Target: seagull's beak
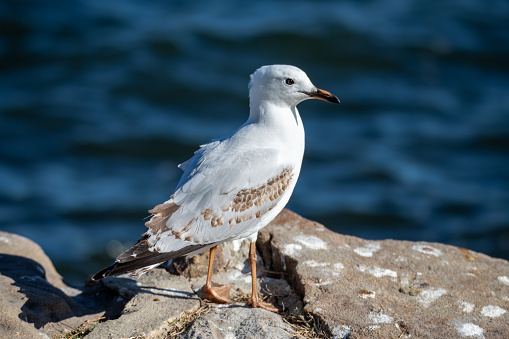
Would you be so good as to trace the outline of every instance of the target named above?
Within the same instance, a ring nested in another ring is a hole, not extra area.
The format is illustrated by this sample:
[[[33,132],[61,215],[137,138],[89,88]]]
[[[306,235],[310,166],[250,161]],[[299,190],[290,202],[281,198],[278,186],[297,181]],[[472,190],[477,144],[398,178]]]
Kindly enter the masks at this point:
[[[302,92],[308,95],[312,98],[323,100],[328,102],[335,103],[339,104],[340,102],[338,98],[334,95],[327,91],[320,89],[317,88],[316,91],[312,92]]]

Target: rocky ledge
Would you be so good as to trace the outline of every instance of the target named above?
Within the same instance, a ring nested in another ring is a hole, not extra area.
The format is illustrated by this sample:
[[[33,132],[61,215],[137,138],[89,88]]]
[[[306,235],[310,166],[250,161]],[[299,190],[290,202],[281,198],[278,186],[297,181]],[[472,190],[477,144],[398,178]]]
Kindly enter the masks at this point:
[[[509,262],[464,249],[441,244],[387,240],[369,241],[332,232],[321,225],[285,210],[261,232],[258,240],[260,289],[262,296],[285,310],[281,314],[245,307],[246,296],[250,291],[250,276],[247,261],[248,243],[239,241],[226,244],[217,254],[215,283],[233,283],[232,294],[235,302],[227,305],[211,305],[200,300],[195,292],[204,284],[208,253],[197,256],[188,261],[178,260],[134,280],[126,276],[113,277],[78,289],[66,286],[47,257],[36,243],[20,236],[0,232],[0,338],[267,338],[318,337],[349,338],[509,338]]]

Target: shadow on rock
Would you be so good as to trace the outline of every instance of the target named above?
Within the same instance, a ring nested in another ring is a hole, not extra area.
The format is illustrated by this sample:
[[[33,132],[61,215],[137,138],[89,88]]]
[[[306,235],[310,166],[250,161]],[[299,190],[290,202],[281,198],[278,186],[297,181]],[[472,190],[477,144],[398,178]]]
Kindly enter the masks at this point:
[[[2,310],[6,312],[20,312],[18,316],[23,322],[31,323],[38,329],[45,327],[51,323],[60,323],[66,320],[77,320],[68,322],[65,327],[72,327],[78,325],[83,321],[79,318],[86,316],[111,316],[118,313],[127,301],[118,299],[116,295],[99,285],[86,287],[82,290],[66,287],[65,291],[54,286],[48,282],[44,268],[38,263],[31,259],[15,255],[1,254],[0,267],[0,277],[4,286],[9,285],[18,287],[19,289],[10,289],[4,293],[9,293],[9,298],[12,298],[15,304],[25,301],[22,306]]]
[[[127,301],[138,295],[154,298],[163,297],[171,297],[171,299],[188,299],[196,297],[195,293],[177,288],[173,288],[171,287],[165,288],[154,285],[154,280],[156,284],[158,281],[171,279],[173,276],[164,272],[166,270],[160,269],[148,273],[135,280],[126,274],[106,278],[101,281],[104,286],[115,294],[120,296]],[[161,276],[152,272],[157,272],[163,275]]]

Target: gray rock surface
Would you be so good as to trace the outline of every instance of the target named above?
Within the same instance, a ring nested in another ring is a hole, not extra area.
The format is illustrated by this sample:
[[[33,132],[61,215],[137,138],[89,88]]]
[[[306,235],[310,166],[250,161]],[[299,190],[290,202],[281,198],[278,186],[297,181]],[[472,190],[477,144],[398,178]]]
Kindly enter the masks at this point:
[[[289,282],[303,298],[305,310],[320,317],[335,338],[509,338],[509,263],[504,260],[491,258],[485,255],[447,245],[388,240],[380,241],[369,241],[332,232],[321,225],[303,218],[285,209],[269,226],[262,230],[259,246],[266,249],[264,253],[266,263],[275,271],[284,271]]]
[[[57,288],[66,290],[71,294],[75,294],[79,292],[75,291],[71,291],[67,285],[63,282],[63,278],[56,270],[50,259],[49,259],[40,246],[31,240],[15,234],[0,231],[0,254],[7,255],[20,256],[31,260],[38,263],[44,271],[45,278],[49,283]]]
[[[0,338],[12,338],[16,335],[27,338],[46,338],[70,328],[75,328],[88,319],[100,316],[95,307],[88,309],[79,303],[81,291],[65,285],[49,259],[38,245],[32,241],[20,236],[0,231],[0,295]]]
[[[189,329],[182,337],[184,339],[212,339],[235,338],[266,339],[266,338],[277,339],[293,338],[293,329],[278,315],[262,309],[247,308],[244,304],[234,304],[230,305],[215,305],[212,310],[196,320]]]
[[[295,314],[305,312],[315,317],[333,338],[509,338],[509,262],[464,249],[438,244],[387,240],[369,241],[332,232],[285,209],[272,223],[262,230],[257,243],[259,252],[258,279],[261,296]],[[185,312],[190,314],[199,308],[200,302],[195,293],[204,284],[208,261],[208,252],[188,261],[176,261],[169,266],[171,272],[180,272],[180,277],[162,269],[156,269],[136,280],[123,276],[108,278],[97,284],[77,290],[65,285],[49,260],[35,243],[12,234],[0,233],[0,337],[46,338],[78,326],[86,320],[99,317],[117,315],[97,325],[85,338],[162,338],[171,326],[170,322]],[[186,338],[284,338],[291,337],[294,330],[278,315],[238,303],[215,306],[192,322],[182,336]],[[250,292],[250,280],[247,242],[228,243],[217,255],[214,283],[233,283],[232,296],[244,301]]]
[[[120,296],[128,300],[122,315],[117,319],[99,323],[86,337],[87,339],[126,338],[137,336],[155,338],[162,337],[169,329],[169,323],[180,316],[185,312],[195,311],[200,305],[200,300],[193,292],[187,279],[182,276],[171,275],[163,269],[155,269],[135,280],[125,275],[103,279],[104,286],[115,291]]]

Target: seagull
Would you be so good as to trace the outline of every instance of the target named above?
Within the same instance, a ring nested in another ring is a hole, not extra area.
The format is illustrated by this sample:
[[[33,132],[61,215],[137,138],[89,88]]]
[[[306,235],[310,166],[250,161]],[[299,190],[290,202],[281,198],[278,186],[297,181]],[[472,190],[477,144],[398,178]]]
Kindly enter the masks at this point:
[[[252,293],[249,302],[251,306],[277,312],[278,308],[261,300],[258,294],[256,276],[256,240],[259,231],[277,216],[288,202],[296,184],[301,168],[305,144],[303,123],[296,106],[302,101],[313,98],[333,103],[340,103],[336,96],[327,91],[315,87],[305,73],[297,67],[286,65],[261,66],[251,76],[249,86],[250,112],[247,121],[231,134],[201,146],[190,159],[178,166],[184,172],[173,195],[165,202],[150,209],[151,219],[145,224],[148,228],[136,244],[118,256],[114,264],[101,270],[94,275],[91,280],[98,280],[110,276],[127,272],[136,277],[169,260],[184,256],[190,257],[210,249],[207,279],[201,293],[205,298],[218,303],[230,303],[230,285],[219,285],[212,282],[212,269],[215,251],[219,245],[227,241],[247,238],[250,242],[249,261],[251,269]]]

